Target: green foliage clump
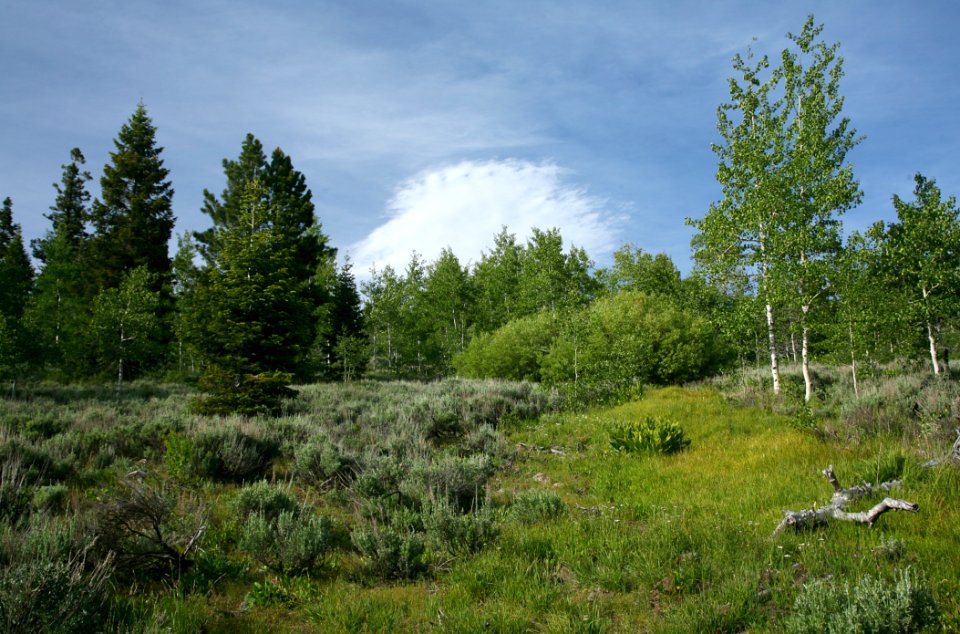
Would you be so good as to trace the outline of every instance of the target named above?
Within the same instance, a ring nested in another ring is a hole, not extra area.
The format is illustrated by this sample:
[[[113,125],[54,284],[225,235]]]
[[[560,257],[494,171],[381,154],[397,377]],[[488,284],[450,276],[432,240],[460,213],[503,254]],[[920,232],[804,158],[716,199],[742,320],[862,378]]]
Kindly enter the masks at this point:
[[[209,371],[201,377],[199,385],[208,395],[195,398],[191,405],[194,412],[205,415],[225,415],[234,413],[244,415],[276,415],[280,413],[283,401],[295,397],[296,393],[289,386],[293,379],[293,374],[275,371],[253,374],[233,372],[219,367]]]
[[[292,469],[295,476],[306,483],[319,486],[332,482],[344,483],[348,481],[353,462],[350,457],[346,455],[324,434],[318,434],[295,448]]]
[[[325,517],[316,515],[301,506],[291,510],[283,510],[273,517],[264,512],[259,511],[251,513],[243,524],[240,541],[240,547],[269,569],[279,574],[301,574],[309,571],[329,548],[331,539],[331,522]]]
[[[446,499],[463,512],[471,508],[483,497],[485,484],[494,473],[495,469],[489,457],[482,455],[464,457],[453,455],[445,455],[429,462],[421,461],[412,468],[403,489],[412,497],[428,497],[434,499]]]
[[[442,501],[426,508],[421,515],[429,547],[436,552],[444,552],[453,555],[470,554],[478,552],[495,540],[500,532],[493,512],[486,506],[467,513],[462,513],[447,502]]]
[[[550,520],[560,517],[567,508],[559,494],[553,491],[538,489],[531,489],[519,493],[515,498],[510,508],[510,515],[518,521],[524,524],[532,524],[537,522]]]
[[[785,623],[786,631],[792,634],[907,634],[935,624],[939,618],[937,605],[928,587],[914,579],[908,569],[898,573],[893,583],[866,575],[853,585],[819,581],[806,585],[794,602],[794,612]]]
[[[5,531],[0,542],[0,631],[30,634],[63,633],[102,631],[108,617],[108,587],[113,571],[113,561],[111,555],[97,562],[91,555],[91,544],[74,523],[53,522],[47,518],[40,519],[30,518],[29,524],[20,531]]]
[[[171,434],[166,437],[164,461],[170,474],[180,479],[209,478],[223,480],[242,481],[256,477],[263,472],[278,451],[277,443],[269,439],[255,437],[244,433],[237,429],[202,431],[194,437],[183,434]]]
[[[385,525],[377,526],[361,526],[351,531],[351,541],[365,560],[371,572],[381,579],[412,579],[423,573],[428,566],[425,558],[426,548],[423,535],[408,528]]]
[[[32,501],[32,506],[35,510],[52,514],[59,513],[65,508],[69,491],[68,486],[61,484],[54,484],[37,487],[33,494]]]
[[[613,449],[626,452],[670,454],[683,450],[690,444],[689,439],[685,438],[683,430],[677,422],[669,419],[648,415],[643,418],[619,422],[610,431],[610,444]]]
[[[244,519],[255,513],[260,513],[268,520],[275,520],[281,513],[294,511],[297,507],[297,501],[285,487],[262,480],[250,485],[242,487],[239,491],[234,504],[238,515]]]

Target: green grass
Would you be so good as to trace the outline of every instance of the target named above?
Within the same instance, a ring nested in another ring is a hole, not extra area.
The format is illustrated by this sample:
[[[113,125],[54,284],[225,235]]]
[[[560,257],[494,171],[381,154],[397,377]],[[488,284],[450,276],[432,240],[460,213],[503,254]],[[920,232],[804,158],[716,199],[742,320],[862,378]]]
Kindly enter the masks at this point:
[[[95,509],[97,500],[129,470],[143,467],[181,493],[171,529],[191,529],[192,509],[199,508],[210,525],[196,564],[180,576],[160,581],[123,578],[113,584],[113,630],[171,631],[248,632],[780,632],[804,586],[825,579],[853,584],[865,577],[890,581],[904,569],[931,588],[948,630],[960,628],[960,554],[956,547],[960,469],[946,466],[924,471],[914,437],[901,433],[818,435],[795,425],[793,414],[741,406],[710,388],[650,389],[641,401],[580,413],[550,413],[523,419],[544,409],[545,397],[524,386],[455,381],[422,386],[409,383],[307,386],[282,418],[202,419],[186,412],[188,393],[171,388],[140,388],[141,395],[117,400],[88,391],[62,397],[52,388],[24,401],[0,401],[3,434],[70,468],[55,482],[49,469],[34,486],[67,488],[58,507],[31,512],[54,523]],[[370,502],[350,477],[322,484],[298,477],[294,451],[318,435],[362,468],[382,462],[405,478],[396,496],[385,492],[379,511],[415,524],[416,492],[436,474],[451,488],[454,476],[485,482],[468,467],[478,455],[498,468],[482,489],[464,489],[469,505],[485,503],[499,530],[480,551],[427,549],[420,577],[383,581],[351,543],[350,532],[369,521]],[[238,503],[254,488],[229,480],[166,472],[177,463],[164,459],[165,439],[197,438],[218,429],[236,429],[280,447],[263,475],[293,500],[332,520],[328,551],[315,567],[297,577],[265,570],[242,546]],[[888,513],[873,528],[838,522],[815,531],[770,536],[785,511],[829,503],[831,488],[819,471],[832,463],[843,485],[901,476],[905,487],[895,495],[920,504],[920,514]],[[617,423],[648,417],[675,420],[691,445],[672,455],[611,450],[610,433]],[[20,527],[0,527],[0,567],[15,551]]]

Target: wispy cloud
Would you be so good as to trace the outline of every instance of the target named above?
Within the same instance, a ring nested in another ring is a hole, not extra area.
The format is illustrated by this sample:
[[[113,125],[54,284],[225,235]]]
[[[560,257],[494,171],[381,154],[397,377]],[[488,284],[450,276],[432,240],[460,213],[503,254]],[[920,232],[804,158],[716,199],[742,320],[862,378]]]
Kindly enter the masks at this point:
[[[572,175],[556,164],[544,163],[538,164],[520,160],[496,160],[481,162],[465,161],[457,164],[425,171],[403,182],[397,189],[388,206],[389,219],[348,250],[359,276],[364,276],[371,267],[382,269],[386,264],[402,270],[415,250],[428,260],[434,259],[444,247],[450,247],[463,263],[479,261],[481,253],[492,246],[494,236],[504,225],[521,240],[529,236],[533,227],[544,229],[558,228],[567,242],[585,248],[589,253],[609,250],[616,244],[621,219],[618,210],[612,209],[610,203],[569,182]]]

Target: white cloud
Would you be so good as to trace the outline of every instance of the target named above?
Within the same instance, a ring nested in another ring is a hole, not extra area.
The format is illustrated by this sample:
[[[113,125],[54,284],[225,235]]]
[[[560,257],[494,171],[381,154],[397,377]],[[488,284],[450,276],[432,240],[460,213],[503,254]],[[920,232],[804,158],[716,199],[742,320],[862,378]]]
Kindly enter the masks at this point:
[[[445,167],[427,170],[401,183],[388,205],[389,219],[348,250],[358,277],[366,277],[371,266],[381,269],[388,264],[402,271],[415,250],[428,261],[434,260],[444,247],[450,247],[462,263],[477,262],[483,252],[492,248],[494,235],[505,225],[522,242],[529,236],[533,227],[547,230],[555,227],[559,229],[567,247],[571,244],[585,248],[590,255],[611,250],[615,246],[621,216],[610,209],[608,201],[589,194],[585,189],[566,183],[567,172],[553,163],[537,164],[520,160],[492,160],[483,162],[466,161]]]

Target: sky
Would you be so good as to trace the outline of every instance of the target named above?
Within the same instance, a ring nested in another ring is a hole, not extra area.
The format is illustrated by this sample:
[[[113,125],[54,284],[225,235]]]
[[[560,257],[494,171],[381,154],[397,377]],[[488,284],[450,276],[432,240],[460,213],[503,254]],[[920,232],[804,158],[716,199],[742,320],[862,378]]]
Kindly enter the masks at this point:
[[[846,232],[895,219],[891,196],[911,199],[915,172],[936,180],[946,196],[960,193],[960,37],[960,3],[948,0],[905,3],[881,0],[784,2],[741,1],[387,0],[168,0],[161,2],[130,0],[0,0],[0,197],[10,196],[27,241],[48,231],[47,212],[71,148],[80,147],[94,176],[93,195],[119,129],[142,101],[153,121],[173,185],[177,235],[210,226],[201,209],[204,188],[219,194],[225,185],[221,161],[237,158],[244,135],[252,132],[268,150],[280,146],[306,178],[324,231],[361,280],[372,267],[403,269],[414,251],[429,261],[449,246],[464,264],[477,262],[504,225],[522,241],[533,227],[560,229],[566,243],[582,247],[599,266],[610,264],[612,251],[628,243],[651,253],[667,253],[685,274],[691,270],[689,218],[700,218],[721,195],[711,143],[718,143],[716,107],[728,99],[733,56],[748,50],[777,57],[811,12],[844,58],[844,114],[865,140],[847,155],[864,193],[862,203],[843,217]]]

